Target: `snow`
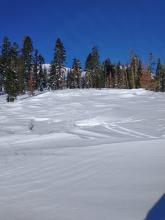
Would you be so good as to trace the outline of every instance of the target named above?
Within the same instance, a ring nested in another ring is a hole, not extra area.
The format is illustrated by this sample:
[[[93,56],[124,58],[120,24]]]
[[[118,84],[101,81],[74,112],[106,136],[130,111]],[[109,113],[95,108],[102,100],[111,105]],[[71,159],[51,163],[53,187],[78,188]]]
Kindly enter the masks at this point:
[[[142,89],[132,90],[102,89],[104,90],[87,89],[89,90],[66,90],[51,92],[45,92],[29,98],[19,97],[15,103],[6,103],[4,94],[0,96],[0,213],[0,219],[7,220],[55,220],[98,220],[102,219],[107,220],[143,220],[149,211],[165,192],[165,177],[164,173],[165,167],[165,94],[146,91]]]
[[[42,65],[43,69],[46,69],[49,73],[51,66],[51,64],[44,64]],[[63,68],[62,68],[64,72],[64,75],[67,75],[68,71],[72,68],[65,67]]]

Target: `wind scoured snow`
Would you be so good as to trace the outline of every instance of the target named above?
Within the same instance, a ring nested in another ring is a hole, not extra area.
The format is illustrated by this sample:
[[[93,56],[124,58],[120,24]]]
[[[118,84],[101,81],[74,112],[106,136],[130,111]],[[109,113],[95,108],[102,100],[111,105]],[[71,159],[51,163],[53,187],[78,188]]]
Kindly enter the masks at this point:
[[[165,94],[146,91],[141,89],[137,90],[123,90],[109,89],[100,90],[91,89],[87,90],[67,90],[43,93],[33,97],[23,99],[19,97],[15,103],[6,103],[4,95],[0,96],[0,209],[0,219],[7,220],[55,220],[101,220],[143,220],[152,207],[165,192],[165,116]]]

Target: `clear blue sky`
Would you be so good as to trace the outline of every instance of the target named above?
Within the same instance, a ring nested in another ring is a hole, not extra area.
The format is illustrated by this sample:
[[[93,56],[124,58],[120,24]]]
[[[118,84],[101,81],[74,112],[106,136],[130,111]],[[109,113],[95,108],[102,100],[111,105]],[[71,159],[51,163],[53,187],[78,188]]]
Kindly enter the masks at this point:
[[[165,62],[165,0],[81,0],[58,0],[0,0],[0,5],[1,9],[0,14],[0,41],[6,35],[13,41],[21,43],[24,36],[29,35],[32,39],[35,47],[37,47],[44,56],[48,64],[51,60],[53,55],[53,50],[56,38],[60,37],[63,42],[67,52],[67,65],[70,65],[74,57],[79,57],[83,64],[93,45],[97,46],[100,52],[102,60],[108,57],[114,62],[122,61],[120,62],[128,62],[130,51],[133,50],[141,57],[146,60],[149,53],[152,51],[156,58],[159,57]]]

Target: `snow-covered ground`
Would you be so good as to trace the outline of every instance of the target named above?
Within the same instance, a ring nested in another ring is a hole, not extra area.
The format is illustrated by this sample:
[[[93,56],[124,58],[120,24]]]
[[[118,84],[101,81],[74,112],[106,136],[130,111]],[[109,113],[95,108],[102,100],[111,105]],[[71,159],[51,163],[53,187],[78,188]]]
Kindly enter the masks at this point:
[[[90,89],[88,90],[68,90],[48,92],[29,98],[22,99],[21,97],[14,103],[6,103],[4,95],[0,96],[0,219],[5,220],[109,220],[143,220],[152,207],[165,192],[165,93],[155,93],[143,90],[98,90]]]

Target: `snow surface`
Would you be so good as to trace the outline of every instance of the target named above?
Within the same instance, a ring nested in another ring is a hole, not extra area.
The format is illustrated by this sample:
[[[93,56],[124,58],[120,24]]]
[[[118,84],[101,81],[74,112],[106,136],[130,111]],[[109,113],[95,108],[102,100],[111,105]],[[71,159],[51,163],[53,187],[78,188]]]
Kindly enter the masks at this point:
[[[67,90],[44,93],[30,98],[20,96],[15,103],[6,103],[4,95],[0,96],[0,219],[5,220],[99,220],[143,220],[152,207],[165,192],[165,94],[146,91],[141,89],[137,90],[123,90],[109,89],[100,90],[91,89],[87,90]]]

